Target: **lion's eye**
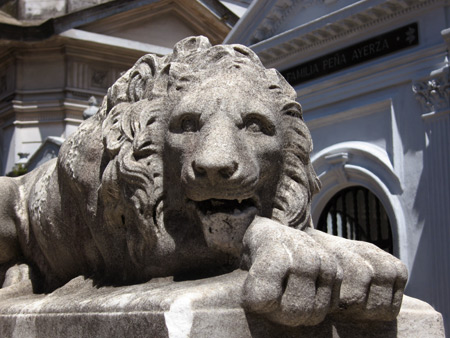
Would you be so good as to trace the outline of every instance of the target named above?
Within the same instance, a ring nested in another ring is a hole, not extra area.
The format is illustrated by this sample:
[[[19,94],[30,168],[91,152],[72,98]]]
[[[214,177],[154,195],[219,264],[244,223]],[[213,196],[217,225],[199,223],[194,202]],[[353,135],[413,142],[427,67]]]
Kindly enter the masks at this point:
[[[190,116],[185,116],[181,121],[181,128],[183,132],[194,132],[198,130],[198,122],[194,117]]]
[[[251,133],[262,133],[271,136],[275,134],[275,128],[273,124],[266,120],[258,117],[252,116],[250,116],[244,119],[244,125],[246,130]]]
[[[256,133],[261,132],[262,132],[262,127],[260,123],[260,122],[255,119],[251,119],[246,122],[246,130],[252,132]]]

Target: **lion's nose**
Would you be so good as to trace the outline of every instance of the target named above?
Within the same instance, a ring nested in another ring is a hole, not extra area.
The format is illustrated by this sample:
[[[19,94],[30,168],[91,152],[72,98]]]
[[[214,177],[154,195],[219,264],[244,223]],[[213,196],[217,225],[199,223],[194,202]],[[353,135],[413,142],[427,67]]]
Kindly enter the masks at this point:
[[[238,169],[238,164],[236,161],[232,160],[227,161],[225,158],[220,161],[214,161],[206,159],[197,159],[192,162],[193,169],[196,176],[207,176],[210,181],[214,182],[218,180],[230,179],[235,173]]]

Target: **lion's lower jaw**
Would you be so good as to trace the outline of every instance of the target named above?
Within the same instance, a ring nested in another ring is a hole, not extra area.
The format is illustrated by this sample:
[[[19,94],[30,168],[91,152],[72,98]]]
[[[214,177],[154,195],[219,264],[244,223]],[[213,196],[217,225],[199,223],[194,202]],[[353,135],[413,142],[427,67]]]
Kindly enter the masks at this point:
[[[242,212],[236,211],[234,213],[218,212],[206,215],[201,212],[198,212],[200,221],[207,246],[213,250],[229,254],[234,257],[240,257],[242,249],[242,240],[247,229],[254,219],[258,212],[257,207],[249,207]]]

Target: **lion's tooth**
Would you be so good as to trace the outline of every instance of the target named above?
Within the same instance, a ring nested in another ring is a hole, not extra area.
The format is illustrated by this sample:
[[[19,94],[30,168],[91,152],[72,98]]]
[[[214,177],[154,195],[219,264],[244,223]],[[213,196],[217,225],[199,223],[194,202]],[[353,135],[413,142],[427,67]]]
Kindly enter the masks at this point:
[[[237,200],[239,204],[241,204],[243,200],[244,199],[239,199]]]
[[[234,210],[233,214],[236,215],[240,214],[242,212],[238,209],[234,209]]]

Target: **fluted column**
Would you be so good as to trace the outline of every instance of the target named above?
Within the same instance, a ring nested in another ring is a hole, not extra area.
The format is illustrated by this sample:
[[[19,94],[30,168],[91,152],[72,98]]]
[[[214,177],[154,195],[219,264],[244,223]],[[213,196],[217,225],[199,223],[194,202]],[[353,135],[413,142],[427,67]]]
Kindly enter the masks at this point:
[[[426,198],[421,199],[424,203],[419,208],[419,212],[424,218],[424,227],[421,240],[430,241],[426,246],[429,252],[419,252],[418,255],[423,254],[428,256],[427,260],[431,265],[432,276],[427,276],[432,285],[423,285],[423,288],[429,288],[429,302],[449,320],[450,308],[450,288],[450,273],[449,269],[450,263],[450,80],[450,68],[448,64],[446,66],[431,73],[428,77],[417,80],[413,85],[413,90],[423,109],[422,116],[426,132],[426,146],[424,150],[424,156],[423,171],[420,184],[425,185]]]

